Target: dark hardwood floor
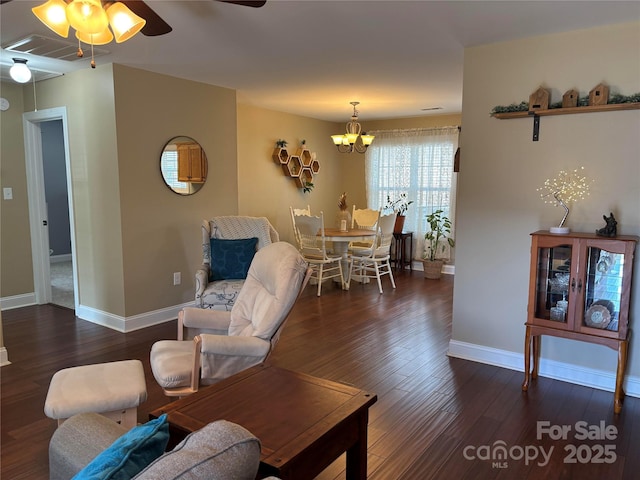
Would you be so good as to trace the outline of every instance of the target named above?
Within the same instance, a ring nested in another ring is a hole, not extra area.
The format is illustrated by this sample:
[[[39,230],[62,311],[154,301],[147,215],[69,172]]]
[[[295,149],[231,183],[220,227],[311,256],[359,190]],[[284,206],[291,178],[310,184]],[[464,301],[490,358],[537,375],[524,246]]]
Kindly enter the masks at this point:
[[[378,400],[369,413],[369,478],[373,480],[472,479],[637,479],[640,468],[640,399],[627,397],[621,415],[613,415],[613,394],[540,377],[525,395],[520,391],[523,373],[448,357],[446,353],[450,336],[453,278],[448,276],[439,281],[425,280],[420,272],[396,272],[397,290],[392,290],[386,278],[382,296],[374,285],[354,285],[348,293],[327,285],[318,299],[312,286],[307,288],[295,308],[270,361],[278,366],[353,385],[377,393]],[[149,398],[139,409],[139,421],[146,421],[148,413],[169,401],[154,382],[148,359],[150,347],[155,340],[175,338],[176,321],[126,334],[122,334],[75,318],[70,310],[48,305],[3,311],[5,342],[12,364],[1,368],[1,479],[44,479],[48,477],[48,441],[57,424],[42,413],[50,377],[58,370],[70,366],[134,358],[144,361]],[[617,429],[616,439],[582,440],[576,437],[576,422],[586,422],[594,436],[600,424]],[[547,434],[537,439],[537,422],[546,422],[551,426],[570,426],[566,440],[554,440]],[[345,478],[343,456],[317,478],[324,480]],[[506,457],[497,456],[501,447],[506,450]],[[545,464],[540,449],[550,458]]]

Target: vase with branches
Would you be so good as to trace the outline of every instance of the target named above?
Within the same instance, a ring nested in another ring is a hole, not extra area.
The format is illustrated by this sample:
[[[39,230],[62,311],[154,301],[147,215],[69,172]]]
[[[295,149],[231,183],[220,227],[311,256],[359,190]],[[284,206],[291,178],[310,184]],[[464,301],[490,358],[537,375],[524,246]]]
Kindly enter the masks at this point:
[[[343,192],[339,198],[338,207],[339,207],[338,214],[336,220],[336,227],[342,231],[347,231],[351,226],[351,215],[348,210],[347,197],[347,193]]]
[[[392,200],[390,195],[387,195],[387,200],[382,210],[389,211],[393,211],[396,215],[396,222],[394,228],[394,233],[401,233],[403,229],[406,213],[410,205],[415,202],[408,199],[407,194],[403,191],[396,199]]]
[[[399,216],[405,216],[409,206],[413,203],[413,200],[408,200],[407,194],[403,192],[394,200],[392,200],[390,195],[387,195],[387,199],[383,209],[388,211],[391,210]]]

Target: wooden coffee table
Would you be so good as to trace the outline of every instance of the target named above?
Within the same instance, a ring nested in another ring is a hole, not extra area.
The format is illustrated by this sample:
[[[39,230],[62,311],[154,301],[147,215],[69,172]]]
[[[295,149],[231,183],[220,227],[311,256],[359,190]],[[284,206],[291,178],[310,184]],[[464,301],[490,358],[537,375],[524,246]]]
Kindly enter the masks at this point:
[[[170,445],[176,444],[187,435],[213,421],[223,419],[242,425],[260,439],[262,446],[259,476],[275,475],[283,479],[312,479],[346,451],[346,479],[367,479],[367,428],[369,407],[377,401],[377,396],[350,386],[271,366],[260,365],[249,369],[214,385],[203,388],[196,393],[167,405],[150,413],[150,418],[156,418],[164,413],[168,414],[171,436]]]

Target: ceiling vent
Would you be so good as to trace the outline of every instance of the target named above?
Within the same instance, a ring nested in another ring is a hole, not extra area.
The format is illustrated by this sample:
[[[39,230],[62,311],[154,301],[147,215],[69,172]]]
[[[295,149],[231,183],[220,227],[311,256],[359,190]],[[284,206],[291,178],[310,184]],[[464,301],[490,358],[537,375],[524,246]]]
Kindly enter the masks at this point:
[[[5,50],[18,53],[23,53],[40,56],[53,59],[71,61],[81,60],[83,58],[77,56],[78,44],[63,40],[55,39],[33,34],[21,39],[13,42],[3,47]],[[94,48],[93,52],[95,57],[111,53],[104,49]]]

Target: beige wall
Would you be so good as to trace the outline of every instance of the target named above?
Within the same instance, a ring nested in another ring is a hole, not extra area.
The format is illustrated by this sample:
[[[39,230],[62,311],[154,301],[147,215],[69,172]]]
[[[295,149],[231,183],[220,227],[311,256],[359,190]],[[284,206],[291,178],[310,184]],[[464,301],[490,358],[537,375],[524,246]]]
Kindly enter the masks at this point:
[[[67,108],[76,233],[76,249],[78,264],[79,303],[88,309],[124,318],[185,303],[193,299],[195,267],[201,263],[201,220],[216,214],[237,214],[237,184],[235,94],[233,90],[177,79],[118,65],[104,65],[94,69],[82,70],[37,84],[37,110],[63,106]],[[12,216],[2,214],[2,279],[2,296],[33,293],[33,274],[30,268],[31,257],[21,112],[16,114],[15,128],[10,131],[3,112],[2,148],[3,158],[2,185],[13,186],[20,213]],[[189,135],[200,141],[208,155],[210,179],[201,191],[189,198],[172,193],[165,185],[159,170],[159,158],[163,146],[172,136]],[[31,88],[24,87],[24,112],[34,109]],[[182,285],[173,287],[173,274],[176,270],[182,272]],[[20,257],[19,268],[11,262]],[[3,84],[3,93],[13,91]],[[16,99],[16,111],[20,111],[20,102]],[[5,166],[10,174],[5,178]]]
[[[123,267],[120,212],[121,208],[119,191],[117,147],[112,65],[102,65],[95,69],[84,69],[64,76],[37,83],[37,111],[58,107],[66,107],[67,111],[74,214],[75,218],[76,250],[78,270],[78,289],[76,293],[82,305],[116,315],[124,315]],[[26,105],[26,111],[34,111],[32,90],[25,87],[25,95],[29,100]]]
[[[0,188],[9,187],[13,189],[13,200],[0,200],[0,298],[4,298],[21,295],[34,291],[29,220],[26,169],[24,158],[24,142],[22,120],[24,109],[22,86],[14,83],[2,82],[0,86],[1,95],[10,101],[10,110],[0,112]]]
[[[530,232],[559,224],[563,212],[542,202],[536,189],[561,169],[585,168],[585,172],[594,182],[589,197],[573,207],[567,223],[573,230],[591,232],[603,225],[602,214],[615,211],[620,234],[640,234],[640,134],[640,110],[541,117],[540,141],[532,142],[532,119],[498,120],[488,116],[493,107],[528,100],[529,95],[542,84],[552,89],[552,102],[558,101],[566,90],[577,88],[582,96],[603,80],[614,90],[626,95],[640,91],[640,24],[634,23],[470,48],[465,51],[464,74],[462,157],[458,183],[457,238],[452,340],[521,354],[523,350],[529,274]],[[616,353],[604,347],[554,338],[544,338],[542,358],[611,372],[615,371]],[[640,336],[631,337],[629,373],[640,376]],[[631,320],[640,318],[640,281],[634,281]],[[640,275],[640,252],[636,249],[635,275]]]
[[[122,238],[125,314],[130,316],[192,301],[195,290],[194,271],[202,262],[201,224],[203,219],[216,215],[236,214],[238,210],[235,91],[228,89],[156,74],[115,64],[114,69],[120,200],[122,207],[120,214]],[[170,138],[180,135],[189,136],[197,140],[206,151],[208,162],[208,180],[200,191],[190,196],[176,195],[165,186],[159,167],[159,161],[163,146]],[[173,286],[173,272],[182,272],[182,285]]]
[[[340,192],[347,191],[349,205],[365,205],[364,154],[338,154],[329,135],[343,131],[345,125],[237,104],[233,90],[178,79],[118,65],[104,65],[38,83],[38,109],[67,106],[79,273],[79,305],[125,318],[188,302],[193,298],[195,267],[201,263],[200,220],[221,214],[267,216],[286,241],[293,240],[288,207],[310,205],[314,211],[324,211],[327,224],[333,224]],[[2,297],[33,293],[22,119],[22,112],[34,110],[31,88],[2,83],[3,93],[12,103],[12,109],[2,113],[2,185],[14,186],[15,203],[2,203]],[[162,146],[175,135],[189,135],[201,142],[209,159],[209,178],[202,191],[186,198],[173,193],[164,185],[158,166]],[[293,152],[304,138],[321,165],[311,193],[304,194],[271,158],[276,139],[286,138]],[[459,123],[461,116],[430,116],[362,123],[364,129],[415,128]],[[182,286],[172,286],[173,272],[182,272]]]
[[[266,216],[280,233],[283,240],[294,241],[289,212],[289,205],[298,208],[309,204],[313,212],[324,211],[326,225],[334,224],[339,195],[346,190],[349,207],[356,205],[361,207],[366,205],[365,178],[365,155],[356,153],[350,154],[338,153],[329,136],[345,130],[344,123],[335,123],[238,104],[239,213],[246,215]],[[288,141],[288,149],[294,154],[303,138],[310,150],[316,154],[321,166],[320,172],[314,179],[314,189],[310,194],[297,187],[292,179],[284,175],[280,166],[273,161],[271,156],[277,140],[282,138]],[[460,124],[461,115],[432,115],[430,116],[388,120],[361,121],[363,130],[429,127]]]
[[[343,174],[343,167],[351,158],[337,152],[329,137],[340,127],[330,122],[238,104],[238,136],[239,212],[244,215],[257,216],[266,216],[280,234],[282,240],[294,242],[289,207],[300,208],[310,204],[313,213],[324,212],[326,225],[333,225],[338,208],[337,204],[341,191],[347,191],[349,205],[365,200],[357,193],[363,190],[360,178],[353,178]],[[278,139],[286,139],[288,152],[295,154],[302,140],[306,140],[306,148],[315,153],[320,166],[319,174],[314,177],[314,189],[309,193],[305,193],[297,186],[292,178],[285,176],[280,165],[275,163],[271,157]]]

